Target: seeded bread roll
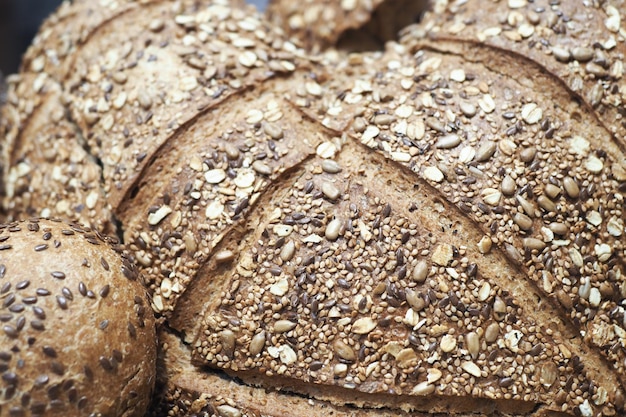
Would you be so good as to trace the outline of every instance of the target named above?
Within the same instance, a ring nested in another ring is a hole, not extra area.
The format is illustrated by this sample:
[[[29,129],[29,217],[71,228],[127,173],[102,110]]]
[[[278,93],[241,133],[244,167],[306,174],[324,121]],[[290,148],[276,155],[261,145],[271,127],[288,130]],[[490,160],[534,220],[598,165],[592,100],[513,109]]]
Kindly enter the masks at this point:
[[[149,404],[155,381],[156,355],[155,321],[146,299],[146,293],[135,268],[99,234],[77,226],[42,219],[0,225],[0,280],[2,332],[0,336],[0,366],[2,374],[2,398],[0,402],[0,414],[10,416],[38,415],[55,416],[143,416]]]
[[[623,140],[613,134],[604,115],[584,101],[540,61],[490,45],[443,39],[439,48],[434,41],[441,20],[455,17],[444,2],[432,2],[422,23],[406,30],[400,43],[388,42],[384,50],[322,56],[305,54],[255,11],[218,2],[133,2],[129,9],[97,24],[54,70],[27,65],[12,85],[2,127],[9,135],[2,152],[7,163],[4,205],[12,218],[40,212],[75,219],[79,214],[98,228],[115,228],[129,258],[145,277],[153,310],[161,322],[159,380],[153,415],[416,415],[576,417],[624,415],[625,359],[624,195],[626,191],[626,160]],[[102,176],[78,191],[55,183],[63,172],[70,180],[88,171],[92,160]],[[61,140],[48,165],[37,158],[45,140],[42,130]],[[93,208],[73,211],[52,203],[59,196],[75,208],[94,191]],[[41,38],[57,46],[61,30],[51,22]],[[28,187],[31,171],[57,188]],[[89,5],[91,13],[106,15],[106,2]],[[75,142],[76,158],[62,156]]]

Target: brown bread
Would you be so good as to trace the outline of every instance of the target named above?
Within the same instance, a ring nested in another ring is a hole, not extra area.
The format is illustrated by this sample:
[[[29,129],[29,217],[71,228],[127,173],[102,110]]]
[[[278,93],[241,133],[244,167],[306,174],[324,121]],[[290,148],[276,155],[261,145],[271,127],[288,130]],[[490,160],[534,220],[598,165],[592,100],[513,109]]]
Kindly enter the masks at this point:
[[[155,320],[149,308],[145,290],[134,266],[120,256],[120,247],[113,241],[76,225],[46,220],[30,220],[0,225],[0,273],[2,301],[0,315],[3,324],[0,336],[0,366],[2,370],[2,399],[0,403],[0,413],[7,416],[42,415],[50,416],[87,415],[139,417],[144,415],[151,400],[155,380],[156,364]]]
[[[624,138],[626,131],[626,124],[623,119],[624,102],[622,96],[626,47],[623,40],[625,31],[621,26],[625,5],[623,1],[611,2],[564,2],[512,0],[485,3],[477,0],[460,2],[443,2],[429,10],[422,27],[412,27],[405,31],[404,41],[416,49],[425,46],[463,56],[467,60],[480,61],[494,70],[502,71],[514,78],[518,75],[516,62],[527,58],[562,81],[573,96],[579,98],[594,109],[596,115],[609,131],[619,138]],[[507,60],[492,60],[493,55],[505,55]]]
[[[469,1],[458,4],[411,2],[411,8],[429,7],[424,19],[378,52],[307,54],[285,39],[294,34],[312,50],[336,43],[349,27],[384,33],[372,5],[357,3],[364,16],[334,14],[328,32],[283,34],[252,9],[216,2],[180,1],[113,2],[116,7],[78,2],[50,20],[29,52],[22,73],[12,78],[2,121],[4,204],[9,219],[46,215],[76,220],[119,235],[129,256],[145,278],[160,329],[159,390],[153,401],[154,415],[286,416],[299,415],[372,416],[376,415],[607,416],[624,414],[625,360],[624,195],[626,191],[626,157],[611,76],[585,73],[574,59],[565,64],[546,61],[537,35],[552,45],[592,44],[595,65],[618,66],[621,44],[609,49],[591,41],[612,33],[611,8],[588,10],[590,32],[571,31],[579,16],[562,6],[571,23],[564,32],[552,25],[536,9],[542,2],[489,2],[484,8]],[[512,17],[519,40],[508,26],[484,40],[477,34],[502,22],[502,14]],[[602,86],[607,102],[596,103],[576,89],[578,76],[587,90]],[[305,12],[274,2],[271,11],[274,21]],[[376,10],[391,23],[395,2],[384,2]],[[62,34],[60,22],[73,22],[81,31]],[[65,59],[52,60],[61,45],[69,45]],[[328,10],[337,10],[347,2],[327,2]],[[534,22],[534,32],[522,24],[522,18]]]

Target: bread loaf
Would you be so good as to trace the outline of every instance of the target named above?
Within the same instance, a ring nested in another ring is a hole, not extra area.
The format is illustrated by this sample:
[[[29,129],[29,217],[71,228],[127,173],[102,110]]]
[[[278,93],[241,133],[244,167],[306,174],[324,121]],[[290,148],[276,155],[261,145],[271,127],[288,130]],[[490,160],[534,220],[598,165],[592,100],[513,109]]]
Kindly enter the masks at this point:
[[[68,218],[120,236],[127,254],[146,279],[152,307],[161,324],[157,392],[153,403],[155,415],[308,415],[611,416],[624,414],[625,360],[624,195],[626,191],[626,159],[620,119],[622,40],[619,27],[622,5],[559,5],[554,2],[411,2],[411,9],[428,8],[422,20],[377,51],[320,55],[304,52],[293,39],[314,50],[337,42],[350,27],[366,26],[379,40],[389,37],[367,16],[376,6],[358,3],[365,17],[336,13],[325,29],[285,34],[252,9],[217,1],[74,2],[50,19],[26,56],[23,71],[11,79],[7,105],[3,108],[4,208],[9,219],[38,215]],[[297,11],[277,1],[270,7],[274,22],[288,22]],[[397,21],[383,10],[393,10],[393,2],[382,2],[373,21]],[[350,2],[328,2],[328,10],[339,10]]]

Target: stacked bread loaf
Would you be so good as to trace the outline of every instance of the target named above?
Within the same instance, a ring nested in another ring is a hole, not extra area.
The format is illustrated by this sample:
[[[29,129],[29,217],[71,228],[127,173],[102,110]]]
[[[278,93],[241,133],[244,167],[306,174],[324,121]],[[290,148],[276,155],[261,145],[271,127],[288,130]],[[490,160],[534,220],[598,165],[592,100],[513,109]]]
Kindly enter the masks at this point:
[[[223,1],[116,1],[95,3],[84,0],[65,5],[45,24],[25,58],[22,72],[10,79],[8,102],[2,112],[4,209],[9,221],[30,216],[57,217],[87,224],[101,232],[118,234],[127,256],[144,277],[159,324],[158,383],[152,413],[171,416],[356,415],[612,416],[624,414],[626,342],[624,239],[626,163],[622,107],[624,40],[621,3],[562,4],[546,0],[408,2],[406,15],[398,19],[393,2],[330,1],[320,13],[279,0],[270,5],[272,24],[252,8]],[[348,28],[378,42],[391,38],[386,31],[424,9],[421,19],[377,51],[314,53],[340,42]]]

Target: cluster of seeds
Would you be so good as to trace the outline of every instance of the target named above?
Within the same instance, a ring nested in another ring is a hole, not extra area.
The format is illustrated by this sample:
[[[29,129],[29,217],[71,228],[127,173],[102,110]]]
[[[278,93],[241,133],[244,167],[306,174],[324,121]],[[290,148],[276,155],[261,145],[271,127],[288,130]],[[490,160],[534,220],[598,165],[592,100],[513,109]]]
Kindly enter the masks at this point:
[[[623,109],[623,80],[626,31],[621,26],[620,7],[623,14],[623,6],[610,2],[586,2],[582,4],[565,1],[539,0],[512,0],[493,2],[487,5],[477,0],[461,2],[450,2],[445,7],[435,8],[426,16],[430,26],[427,37],[431,40],[430,46],[456,52],[462,51],[465,41],[476,42],[527,57],[543,66],[564,81],[570,90],[582,97],[596,112],[607,129],[621,137],[626,134],[626,122]],[[424,42],[424,30],[418,27],[406,31],[403,42],[418,49]],[[491,66],[495,70],[503,70],[515,78],[516,65]],[[473,59],[478,55],[461,52],[465,59]],[[485,59],[485,64],[491,67],[490,59]]]
[[[120,203],[151,156],[183,126],[192,122],[196,116],[226,99],[230,95],[266,79],[277,73],[287,73],[294,70],[294,46],[279,39],[277,33],[251,13],[215,3],[199,9],[193,4],[180,4],[177,8],[168,3],[156,2],[126,13],[95,32],[78,53],[73,70],[65,84],[70,89],[72,114],[85,136],[92,152],[103,162],[104,187],[113,208]],[[148,21],[138,18],[147,14],[159,17]],[[136,21],[147,22],[137,26]]]
[[[288,33],[294,36],[309,49],[316,51],[324,49],[329,45],[336,45],[340,35],[349,29],[355,29],[363,25],[370,20],[375,9],[382,4],[383,0],[344,0],[340,2],[327,0],[323,1],[307,0],[303,2],[296,2],[285,0],[269,2],[268,11],[269,19],[279,26],[287,29]]]
[[[147,178],[159,178],[160,189],[139,185],[137,194],[120,206],[120,215],[126,226],[125,239],[134,257],[150,280],[155,312],[172,311],[177,299],[207,260],[213,255],[218,263],[228,262],[235,254],[229,250],[215,250],[221,241],[247,219],[247,215],[258,199],[279,176],[315,152],[315,137],[309,143],[300,136],[305,129],[292,123],[300,117],[280,96],[278,91],[291,85],[289,81],[282,80],[282,88],[270,81],[272,87],[262,94],[257,91],[240,96],[220,107],[218,111],[208,113],[200,117],[173,142],[161,149],[145,172]],[[172,160],[187,162],[173,165]],[[223,118],[224,111],[230,116]]]
[[[77,145],[81,139],[73,123],[67,118],[66,109],[62,103],[59,85],[45,77],[28,74],[12,80],[8,101],[16,112],[6,112],[7,116],[1,123],[9,130],[3,144],[9,159],[9,166],[2,206],[11,214],[10,219],[17,219],[38,216],[48,217],[52,215],[76,220],[102,231],[114,233],[107,204],[101,189],[101,168],[83,147]],[[26,129],[18,130],[26,121],[31,121]],[[30,101],[21,98],[29,97]]]
[[[464,238],[467,226],[451,223],[443,213],[436,225],[417,220],[417,204],[405,198],[401,207],[391,206],[406,193],[381,190],[385,181],[376,182],[379,171],[390,167],[368,157],[367,151],[346,144],[337,159],[313,160],[282,200],[274,200],[258,230],[241,243],[241,251],[235,265],[225,271],[211,273],[215,282],[222,282],[221,303],[206,311],[199,338],[194,342],[196,361],[221,368],[254,381],[263,374],[305,391],[307,386],[297,380],[351,389],[350,402],[366,401],[364,393],[407,394],[396,401],[417,409],[426,395],[430,412],[444,406],[437,395],[443,396],[519,400],[532,407],[537,403],[554,404],[556,410],[565,411],[594,400],[601,405],[606,399],[606,388],[595,388],[584,375],[580,358],[559,334],[538,324],[534,314],[516,303],[518,297],[499,287],[496,272],[478,273],[488,264],[477,248],[466,248]],[[341,395],[320,388],[323,397],[341,403]],[[414,195],[414,201],[428,206],[426,192]],[[412,190],[409,175],[396,180],[410,182],[394,185]]]
[[[618,10],[607,3],[563,4],[553,0],[439,3],[426,15],[427,23],[406,30],[401,44],[390,43],[386,52],[345,55],[338,53],[322,64],[306,62],[297,48],[257,15],[217,0],[205,7],[191,1],[107,1],[66,4],[44,27],[25,59],[25,73],[13,80],[0,130],[8,136],[0,151],[8,157],[5,208],[13,216],[37,215],[69,217],[108,231],[118,222],[131,260],[147,276],[152,308],[192,343],[194,362],[221,369],[252,384],[277,385],[340,404],[349,399],[361,407],[383,402],[402,409],[525,412],[537,409],[589,417],[623,412],[626,380],[626,283],[624,278],[626,165],[623,146],[610,133],[623,137],[621,87],[624,36]],[[78,301],[92,303],[111,299],[112,286],[97,288],[84,281],[52,291],[23,280],[0,287],[1,319],[5,340],[38,345],[23,335],[48,329],[49,309],[38,304],[51,299],[60,312],[70,312]],[[46,344],[41,351],[51,364],[42,387],[53,387],[47,407],[82,405],[78,383],[50,383],[68,375],[114,374],[127,357],[120,347],[108,346],[93,368],[74,370],[57,349]],[[293,31],[322,18],[315,41],[330,39],[367,16],[379,2],[345,1],[312,5],[304,14],[282,11]],[[16,350],[0,351],[5,396],[15,397],[22,367]],[[200,410],[202,399],[175,388],[168,400],[181,406],[174,414]],[[0,279],[11,271],[1,260],[3,253],[13,253],[13,225],[0,229]],[[147,316],[143,303],[131,306],[136,316],[120,332],[135,340]],[[203,411],[236,416],[242,414],[234,402],[217,395]],[[39,398],[23,396],[11,415],[40,412]],[[38,254],[57,248],[54,237],[44,231],[43,241],[32,248]],[[44,274],[52,280],[67,281],[65,269],[52,269]],[[96,332],[112,331],[107,318],[95,324]],[[95,245],[99,237],[68,228]],[[131,280],[136,274],[128,263],[122,270]],[[87,259],[84,268],[95,268],[98,261]],[[108,272],[110,260],[98,264]],[[577,93],[588,106],[573,99]]]
[[[332,129],[346,129],[363,144],[414,171],[471,218],[482,225],[486,237],[475,242],[483,253],[489,253],[494,244],[506,253],[510,261],[521,267],[549,299],[559,302],[586,341],[600,350],[623,375],[624,352],[618,348],[624,329],[624,309],[620,302],[626,292],[623,273],[624,229],[623,192],[626,181],[626,170],[621,153],[608,132],[596,126],[592,115],[571,103],[563,109],[552,106],[553,97],[543,97],[513,79],[490,71],[482,65],[468,63],[459,57],[431,52],[419,52],[411,58],[399,45],[384,57],[374,56],[362,66],[364,73],[350,84],[330,80],[321,98],[310,96],[297,102]]]
[[[97,3],[86,0],[77,0],[70,2],[62,2],[54,14],[45,21],[23,58],[23,72],[31,72],[49,75],[56,80],[62,80],[71,71],[76,55],[94,32],[112,20],[118,19],[124,14],[141,7],[141,4],[155,3],[155,0],[104,0]]]

